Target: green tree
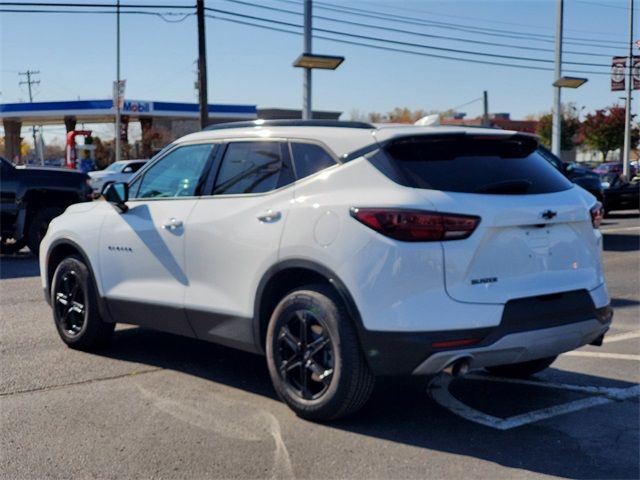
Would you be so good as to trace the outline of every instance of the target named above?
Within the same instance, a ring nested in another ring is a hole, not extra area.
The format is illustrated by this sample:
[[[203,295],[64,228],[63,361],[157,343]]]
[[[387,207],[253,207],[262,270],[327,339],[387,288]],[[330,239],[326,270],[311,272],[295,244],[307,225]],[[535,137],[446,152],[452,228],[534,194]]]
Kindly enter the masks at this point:
[[[578,143],[576,138],[580,130],[580,121],[572,112],[569,108],[563,108],[561,119],[561,150],[570,150]],[[549,148],[551,147],[552,139],[552,113],[546,113],[539,118],[538,124],[536,132],[540,137],[543,144]]]
[[[603,157],[603,161],[605,161],[609,152],[623,147],[624,143],[625,117],[625,110],[622,106],[613,105],[604,109],[597,110],[593,113],[587,114],[581,128],[581,132],[584,138],[584,143],[589,147],[602,153]],[[631,131],[631,147],[636,148],[640,135],[638,128],[634,127]]]

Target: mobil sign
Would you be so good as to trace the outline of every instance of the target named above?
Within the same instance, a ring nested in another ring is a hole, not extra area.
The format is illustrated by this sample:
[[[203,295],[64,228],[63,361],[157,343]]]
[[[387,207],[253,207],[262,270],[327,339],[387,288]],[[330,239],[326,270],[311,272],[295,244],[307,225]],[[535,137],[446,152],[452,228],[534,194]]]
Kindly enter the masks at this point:
[[[123,107],[123,112],[132,113],[150,113],[152,110],[152,102],[136,101],[130,100],[132,101],[125,100]]]

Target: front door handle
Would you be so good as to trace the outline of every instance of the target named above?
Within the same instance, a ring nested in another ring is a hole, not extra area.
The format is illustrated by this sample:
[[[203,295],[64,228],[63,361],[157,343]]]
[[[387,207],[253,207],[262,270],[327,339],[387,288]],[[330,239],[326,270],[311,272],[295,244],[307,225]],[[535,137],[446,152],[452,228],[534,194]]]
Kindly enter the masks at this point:
[[[257,218],[260,222],[265,223],[272,223],[276,222],[281,219],[282,215],[280,211],[275,212],[270,209],[263,215],[259,215]]]
[[[176,229],[180,228],[184,225],[182,221],[172,217],[166,222],[162,225],[162,228],[168,230],[172,231]]]

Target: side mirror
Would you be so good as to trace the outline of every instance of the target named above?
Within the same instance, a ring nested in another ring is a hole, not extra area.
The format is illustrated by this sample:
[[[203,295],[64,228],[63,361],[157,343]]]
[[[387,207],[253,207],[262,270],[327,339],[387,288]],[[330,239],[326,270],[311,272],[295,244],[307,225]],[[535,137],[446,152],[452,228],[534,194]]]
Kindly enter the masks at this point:
[[[132,167],[128,166],[123,169],[123,173],[132,173],[133,171]]]
[[[128,206],[125,204],[128,200],[129,192],[129,187],[127,183],[123,182],[116,182],[108,185],[103,193],[104,199],[113,205],[122,213],[126,212],[128,210]]]

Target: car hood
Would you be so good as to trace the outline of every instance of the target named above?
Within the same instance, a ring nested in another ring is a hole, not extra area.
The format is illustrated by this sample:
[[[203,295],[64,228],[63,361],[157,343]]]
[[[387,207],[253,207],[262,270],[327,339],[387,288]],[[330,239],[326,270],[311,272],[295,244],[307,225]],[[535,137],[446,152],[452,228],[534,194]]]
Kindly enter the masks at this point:
[[[109,175],[114,172],[96,171],[92,172],[89,172],[88,174],[91,179],[98,179],[103,178]]]
[[[50,178],[54,177],[62,179],[66,179],[79,178],[77,179],[88,178],[85,173],[74,170],[56,167],[26,167],[22,166],[20,167],[16,167],[16,171],[21,175],[31,178],[37,177],[46,178]]]

